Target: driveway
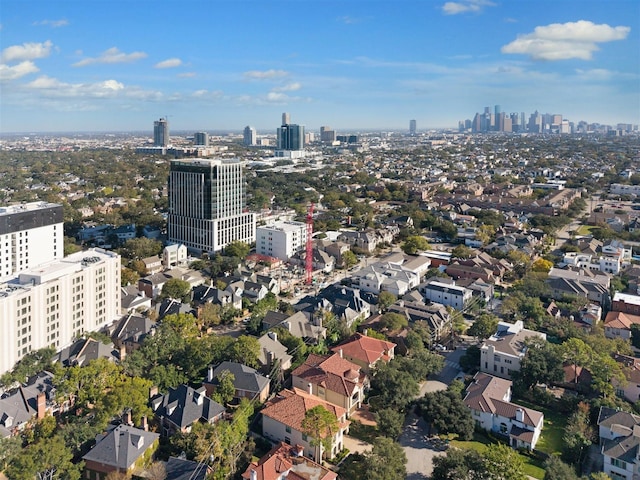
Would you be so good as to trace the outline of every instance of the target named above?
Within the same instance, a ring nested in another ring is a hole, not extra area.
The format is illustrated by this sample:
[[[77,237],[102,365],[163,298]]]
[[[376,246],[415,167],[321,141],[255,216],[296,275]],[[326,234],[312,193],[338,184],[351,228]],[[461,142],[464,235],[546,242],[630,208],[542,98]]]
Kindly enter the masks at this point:
[[[399,439],[399,443],[403,448],[407,457],[407,480],[426,480],[431,475],[433,468],[433,459],[438,456],[445,455],[445,452],[437,450],[426,441],[428,427],[425,421],[421,417],[417,417],[412,411],[407,417],[403,431]]]
[[[343,435],[343,447],[349,450],[350,454],[355,453],[360,453],[360,454],[371,451],[373,447],[371,444],[347,435]]]

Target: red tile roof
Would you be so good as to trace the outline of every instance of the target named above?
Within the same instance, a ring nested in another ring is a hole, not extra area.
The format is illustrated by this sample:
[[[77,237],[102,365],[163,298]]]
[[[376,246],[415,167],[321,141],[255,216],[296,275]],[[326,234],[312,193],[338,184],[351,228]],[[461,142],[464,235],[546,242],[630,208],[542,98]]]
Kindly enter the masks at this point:
[[[354,358],[363,361],[370,365],[374,364],[381,359],[387,362],[391,357],[390,353],[395,348],[396,344],[364,335],[358,333],[351,339],[333,348],[331,350],[338,353],[342,351],[344,356]]]
[[[304,363],[295,369],[292,373],[293,376],[301,378],[315,385],[320,385],[329,390],[340,394],[344,396],[351,396],[357,387],[363,385],[367,375],[361,374],[359,366],[343,358],[337,353],[330,355],[321,355],[311,354]]]
[[[252,469],[256,474],[256,480],[281,480],[282,474],[288,471],[287,480],[333,480],[337,479],[337,474],[309,459],[301,455],[299,448],[295,446],[291,446],[281,442],[257,462],[252,462],[247,469],[242,475],[243,479],[250,480]]]

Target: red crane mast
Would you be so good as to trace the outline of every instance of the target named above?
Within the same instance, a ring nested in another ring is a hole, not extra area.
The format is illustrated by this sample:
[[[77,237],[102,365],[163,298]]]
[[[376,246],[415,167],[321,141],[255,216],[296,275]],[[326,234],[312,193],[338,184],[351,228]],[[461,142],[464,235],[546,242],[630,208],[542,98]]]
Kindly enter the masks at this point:
[[[313,224],[313,217],[314,205],[312,202],[307,213],[306,222],[307,230],[306,247],[305,269],[306,275],[306,279],[305,281],[306,285],[312,285],[313,257],[313,248],[312,244]]]

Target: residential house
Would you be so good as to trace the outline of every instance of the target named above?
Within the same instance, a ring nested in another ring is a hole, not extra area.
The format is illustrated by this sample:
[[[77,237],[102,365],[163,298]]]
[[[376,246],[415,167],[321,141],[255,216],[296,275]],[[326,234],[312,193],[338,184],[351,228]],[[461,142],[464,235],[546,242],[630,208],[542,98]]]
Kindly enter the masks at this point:
[[[640,295],[627,294],[616,292],[614,296],[611,308],[612,310],[635,315],[640,315]]]
[[[113,344],[105,344],[90,337],[85,339],[79,339],[75,341],[68,347],[63,349],[54,356],[53,361],[58,362],[65,367],[74,366],[84,366],[93,360],[100,358],[104,358],[111,362],[115,362],[120,359],[119,353],[115,349]]]
[[[451,284],[436,280],[432,280],[427,283],[420,285],[419,290],[427,300],[447,306],[449,306],[457,310],[464,310],[470,302],[472,297],[472,293],[469,289],[455,285],[455,282]]]
[[[331,355],[324,355],[310,354],[303,364],[296,368],[292,373],[292,386],[346,409],[348,417],[363,404],[365,390],[368,386],[368,377],[362,372],[359,366],[341,357],[337,352]]]
[[[44,371],[33,377],[26,383],[0,397],[0,438],[17,435],[24,430],[31,421],[44,418],[48,414],[52,415],[69,408],[69,402],[57,403],[52,373]]]
[[[362,368],[363,372],[367,373],[371,372],[378,362],[383,362],[387,363],[394,358],[396,344],[390,342],[371,337],[356,332],[351,338],[332,348],[332,351],[338,353],[342,358],[346,359]]]
[[[330,459],[336,456],[343,448],[343,435],[348,432],[349,422],[347,418],[345,409],[328,402],[297,388],[290,390],[286,389],[282,391],[273,399],[269,401],[261,412],[263,436],[273,441],[294,445],[300,445],[307,456],[319,462],[324,458]],[[321,445],[313,446],[314,440],[303,432],[302,425],[306,412],[317,406],[322,406],[333,415],[338,423],[338,428],[331,439],[331,448],[325,452]]]
[[[411,322],[422,321],[426,321],[429,326],[431,334],[431,342],[435,344],[443,337],[449,333],[451,328],[451,317],[445,306],[440,304],[435,303],[427,305],[422,301],[413,301],[400,300],[389,307],[388,311],[402,315]]]
[[[335,480],[338,478],[336,473],[304,456],[304,447],[300,445],[289,445],[281,441],[270,451],[256,462],[256,461],[251,462],[241,477],[246,480],[299,480],[303,479],[324,480]]]
[[[160,273],[163,269],[162,259],[157,255],[149,257],[143,258],[142,261],[145,265],[145,270],[148,275],[152,275],[158,273]]]
[[[601,452],[603,459],[603,471],[613,479],[618,480],[631,480],[640,477],[640,416],[606,407],[600,407],[597,425],[598,423]]]
[[[495,281],[492,270],[484,267],[463,265],[457,261],[446,266],[446,273],[455,280],[464,279],[476,280],[479,279],[485,282],[491,282]]]
[[[131,289],[124,287],[121,290],[121,313],[131,313],[135,311],[142,311],[150,309],[152,305],[151,298],[146,296],[135,287]],[[129,293],[130,290],[136,290],[132,293]]]
[[[386,291],[392,293],[398,297],[417,287],[421,278],[417,273],[406,269],[401,265],[380,262],[369,266],[357,272],[352,276],[353,284],[358,286],[360,290],[373,293],[378,294],[382,291]]]
[[[540,436],[544,422],[544,417],[543,413],[511,402],[511,381],[499,378],[478,371],[467,388],[464,400],[465,405],[471,410],[472,416],[478,427],[508,438],[509,444],[514,449],[523,448],[529,450],[534,450]]]
[[[160,435],[152,432],[121,424],[104,434],[100,434],[96,439],[96,445],[86,454],[82,458],[85,463],[85,474],[83,478],[90,480],[102,480],[109,472],[120,472],[126,474],[133,474],[142,469],[149,461],[153,453],[157,449]]]
[[[326,337],[326,328],[322,326],[322,314],[315,315],[309,312],[299,311],[292,315],[289,315],[279,312],[268,311],[262,323],[263,328],[270,329],[277,326],[281,326],[294,336],[303,339],[307,342],[315,344]]]
[[[631,327],[635,324],[640,325],[640,315],[635,315],[618,311],[609,311],[605,317],[604,328],[605,337],[610,339],[621,338],[625,340],[631,340]]]
[[[122,349],[124,346],[126,354],[129,354],[140,346],[145,338],[149,335],[156,324],[147,317],[132,314],[128,314],[121,318],[116,324],[110,336],[116,348],[120,353],[121,360],[122,358]]]
[[[138,280],[138,290],[144,293],[146,297],[154,299],[160,294],[164,285],[171,277],[164,273],[158,273],[147,276]]]
[[[193,288],[192,291],[193,302],[200,305],[207,303],[213,303],[225,307],[232,307],[238,309],[242,309],[242,297],[234,293],[233,289],[228,289],[222,290],[212,286],[203,284]]]
[[[259,373],[254,369],[245,365],[236,362],[224,361],[215,368],[209,367],[206,379],[204,384],[208,396],[216,390],[217,379],[224,371],[228,371],[234,376],[235,398],[246,398],[250,400],[255,400],[262,403],[268,398],[270,384],[269,379]]]
[[[190,432],[193,424],[200,421],[212,424],[222,418],[225,412],[225,407],[219,404],[207,396],[205,386],[195,389],[186,385],[180,385],[175,388],[170,388],[167,394],[154,396],[150,402],[153,411],[160,423],[164,435],[169,436],[179,432],[184,433]]]
[[[611,379],[615,389],[616,395],[634,404],[640,399],[640,359],[630,356],[615,353],[613,356],[614,360],[620,364],[625,375],[626,379],[626,383],[622,383],[615,379]]]
[[[181,244],[173,244],[167,246],[163,249],[162,256],[162,263],[165,268],[169,269],[186,263],[188,257],[188,253],[186,245]]]
[[[481,352],[480,371],[506,379],[510,379],[512,372],[520,370],[520,364],[525,355],[527,350],[526,341],[530,339],[538,338],[546,341],[546,334],[531,330],[525,329],[522,321],[517,321],[513,324],[499,321],[496,333],[484,341],[481,347]]]
[[[269,331],[260,337],[258,340],[260,347],[260,351],[258,357],[258,362],[260,363],[262,372],[268,375],[272,375],[272,370],[277,364],[282,371],[290,370],[292,363],[292,356],[287,353],[287,347],[286,347],[278,341],[278,337],[276,331]]]

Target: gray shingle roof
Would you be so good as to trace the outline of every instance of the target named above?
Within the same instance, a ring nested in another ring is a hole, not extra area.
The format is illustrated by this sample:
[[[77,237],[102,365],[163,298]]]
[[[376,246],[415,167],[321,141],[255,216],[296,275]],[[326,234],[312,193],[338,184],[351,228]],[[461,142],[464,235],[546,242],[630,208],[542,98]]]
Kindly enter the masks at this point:
[[[269,384],[269,379],[261,375],[254,369],[245,365],[235,362],[224,361],[214,369],[213,376],[216,377],[224,371],[227,370],[234,375],[234,385],[237,390],[241,390],[258,393],[264,390]]]
[[[159,434],[124,425],[119,425],[98,440],[98,443],[82,459],[86,461],[92,461],[115,467],[122,469],[129,469],[159,437]]]
[[[160,417],[163,417],[181,429],[185,428],[200,420],[210,423],[225,412],[225,407],[207,397],[203,387],[197,390],[185,385],[180,385],[174,389],[170,389],[166,395],[157,397],[152,400],[152,406],[156,415]]]

